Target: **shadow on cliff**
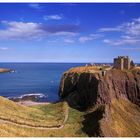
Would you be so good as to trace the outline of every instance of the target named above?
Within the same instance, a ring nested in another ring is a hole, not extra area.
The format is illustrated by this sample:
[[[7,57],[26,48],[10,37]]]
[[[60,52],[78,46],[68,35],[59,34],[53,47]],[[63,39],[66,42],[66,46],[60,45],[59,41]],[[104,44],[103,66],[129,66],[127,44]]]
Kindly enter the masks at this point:
[[[80,111],[85,111],[94,106],[97,99],[97,94],[98,93],[94,94],[94,98],[88,97],[90,96],[84,93],[90,93],[90,91],[86,89],[86,90],[80,92],[76,91],[71,92],[71,94],[66,98],[63,100],[67,101],[68,105],[72,108],[76,109]]]
[[[94,111],[88,114],[84,115],[84,121],[82,122],[83,126],[82,131],[86,133],[89,137],[96,137],[103,136],[100,128],[100,121],[103,117],[104,112],[105,110],[105,108],[106,107],[102,106],[98,108]]]

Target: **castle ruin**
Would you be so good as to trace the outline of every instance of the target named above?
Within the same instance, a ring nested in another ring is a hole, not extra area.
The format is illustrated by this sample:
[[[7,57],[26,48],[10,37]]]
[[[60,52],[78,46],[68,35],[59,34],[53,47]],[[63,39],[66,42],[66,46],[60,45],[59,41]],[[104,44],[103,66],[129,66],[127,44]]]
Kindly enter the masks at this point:
[[[114,68],[122,70],[126,69],[127,70],[128,70],[133,67],[134,67],[134,64],[132,60],[127,56],[118,56],[118,58],[114,58]]]

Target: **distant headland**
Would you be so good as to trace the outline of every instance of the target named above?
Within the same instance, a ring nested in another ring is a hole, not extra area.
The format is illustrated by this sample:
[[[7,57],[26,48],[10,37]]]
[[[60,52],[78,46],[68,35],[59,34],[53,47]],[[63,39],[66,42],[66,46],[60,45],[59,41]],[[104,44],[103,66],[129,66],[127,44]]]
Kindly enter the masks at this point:
[[[4,73],[13,72],[14,70],[9,69],[5,68],[0,68],[0,73]]]

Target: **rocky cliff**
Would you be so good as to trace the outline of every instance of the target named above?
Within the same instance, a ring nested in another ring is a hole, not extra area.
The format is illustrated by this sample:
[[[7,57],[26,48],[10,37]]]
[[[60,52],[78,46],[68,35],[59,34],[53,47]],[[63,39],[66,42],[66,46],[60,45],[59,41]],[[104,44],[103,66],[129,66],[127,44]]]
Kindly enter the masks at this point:
[[[89,136],[101,136],[114,137],[131,136],[133,137],[140,136],[140,107],[139,109],[140,103],[140,69],[124,70],[123,71],[114,69],[102,70],[104,69],[98,69],[91,67],[80,67],[76,68],[73,68],[66,72],[64,74],[61,80],[59,95],[61,99],[67,100],[70,106],[79,110],[85,111],[85,116],[84,114],[82,125],[83,123],[82,131],[86,133]]]
[[[110,104],[112,99],[118,99],[120,98],[127,99],[134,103],[138,105],[140,105],[140,71],[139,69],[135,69],[127,71],[124,71],[113,69],[104,72],[100,71],[95,72],[85,70],[81,71],[72,69],[64,73],[64,74],[61,80],[59,95],[62,99],[65,98],[69,97],[74,104],[81,107],[89,107],[96,104]]]

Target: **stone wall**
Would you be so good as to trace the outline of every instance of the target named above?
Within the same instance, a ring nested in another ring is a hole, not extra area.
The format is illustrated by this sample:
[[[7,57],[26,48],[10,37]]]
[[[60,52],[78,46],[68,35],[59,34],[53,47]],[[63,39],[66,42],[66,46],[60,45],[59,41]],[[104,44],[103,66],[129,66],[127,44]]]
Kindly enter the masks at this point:
[[[122,70],[125,69],[130,69],[131,67],[131,61],[129,57],[127,56],[118,56],[118,58],[114,58],[114,68]]]

